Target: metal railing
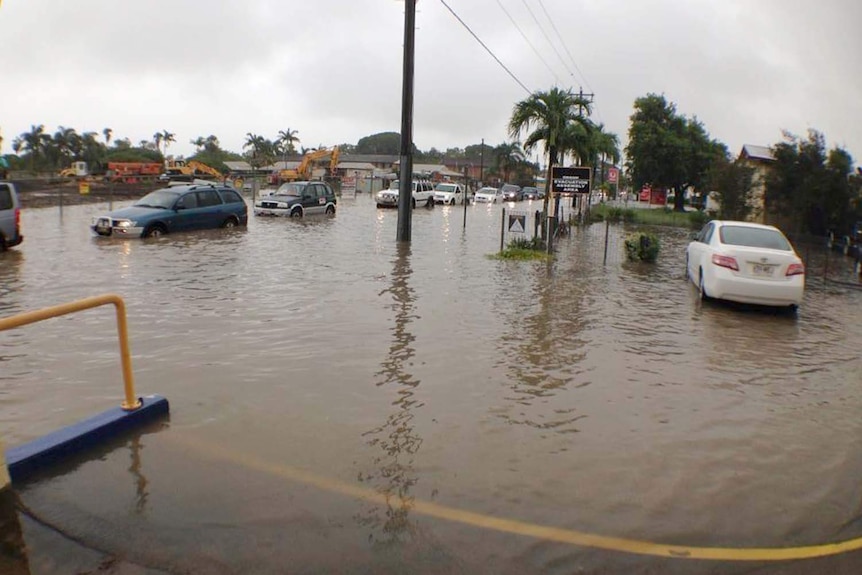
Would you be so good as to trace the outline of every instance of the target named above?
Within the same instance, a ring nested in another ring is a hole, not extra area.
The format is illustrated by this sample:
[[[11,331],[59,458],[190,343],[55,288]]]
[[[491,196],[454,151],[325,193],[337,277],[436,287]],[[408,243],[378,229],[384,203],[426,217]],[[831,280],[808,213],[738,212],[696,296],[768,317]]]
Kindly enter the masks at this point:
[[[134,378],[132,370],[127,331],[125,304],[122,298],[115,294],[105,294],[20,314],[5,318],[0,318],[0,331],[11,329],[68,314],[110,304],[115,305],[123,375],[125,398],[121,406],[123,410],[134,411],[141,407],[142,403],[135,395],[134,386]]]

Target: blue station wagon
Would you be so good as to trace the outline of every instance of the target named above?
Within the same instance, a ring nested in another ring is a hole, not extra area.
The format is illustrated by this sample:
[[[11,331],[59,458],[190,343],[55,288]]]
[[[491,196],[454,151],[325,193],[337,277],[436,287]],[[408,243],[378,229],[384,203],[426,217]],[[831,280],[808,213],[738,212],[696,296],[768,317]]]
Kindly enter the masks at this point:
[[[100,236],[138,237],[155,237],[174,232],[218,228],[229,228],[248,225],[248,209],[244,200],[236,190],[227,186],[205,185],[187,185],[160,189],[148,194],[129,207],[113,211],[107,214],[94,217],[90,228]]]

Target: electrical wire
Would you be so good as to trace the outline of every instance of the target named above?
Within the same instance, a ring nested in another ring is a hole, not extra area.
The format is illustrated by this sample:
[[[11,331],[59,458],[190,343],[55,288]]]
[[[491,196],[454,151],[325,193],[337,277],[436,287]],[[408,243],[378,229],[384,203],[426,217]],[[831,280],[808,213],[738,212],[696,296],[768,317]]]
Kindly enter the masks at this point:
[[[510,20],[515,28],[545,66],[555,79],[557,84],[561,83],[559,78],[552,68],[519,26],[510,13],[506,9],[501,2],[501,0],[496,0],[498,5]]]
[[[510,76],[517,83],[529,94],[533,93],[530,89],[517,78],[490,49],[455,12],[444,0],[440,0],[441,2],[475,39],[494,59]]]
[[[580,69],[566,44],[544,4],[543,0],[538,0],[539,4],[550,23],[560,43],[563,47],[570,59],[572,64],[587,88],[592,92],[594,92],[593,90],[587,81],[585,76]]]
[[[550,38],[533,11],[528,4],[526,0],[521,0],[527,9],[540,31],[556,54],[566,70],[572,78],[575,78],[574,74],[559,51]]]

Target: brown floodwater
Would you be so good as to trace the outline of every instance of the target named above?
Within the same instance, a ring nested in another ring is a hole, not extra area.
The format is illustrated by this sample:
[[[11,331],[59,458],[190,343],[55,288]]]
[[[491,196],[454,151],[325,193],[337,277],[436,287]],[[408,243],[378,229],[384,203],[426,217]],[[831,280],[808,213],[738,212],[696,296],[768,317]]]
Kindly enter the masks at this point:
[[[621,254],[624,227],[611,225],[608,261],[603,265],[604,224],[573,230],[551,263],[500,261],[486,257],[500,247],[501,206],[476,206],[454,207],[415,210],[410,245],[395,244],[397,214],[363,197],[341,200],[337,216],[296,220],[250,218],[248,229],[211,231],[146,240],[95,239],[86,226],[105,203],[26,210],[23,215],[24,244],[0,257],[0,315],[4,316],[112,291],[126,300],[137,392],[168,397],[171,418],[16,490],[28,511],[23,530],[34,519],[88,547],[158,571],[183,573],[859,573],[859,552],[818,560],[742,562],[663,558],[592,546],[572,533],[688,547],[763,548],[810,546],[862,537],[862,294],[848,270],[843,284],[810,277],[799,314],[701,302],[683,276],[687,230],[658,229],[662,252],[656,265],[628,263]],[[0,438],[12,447],[120,404],[122,385],[113,309],[101,308],[0,333]],[[33,543],[30,566],[59,564],[50,550]],[[825,253],[807,248],[809,270],[821,269]],[[832,274],[850,265],[833,256]]]

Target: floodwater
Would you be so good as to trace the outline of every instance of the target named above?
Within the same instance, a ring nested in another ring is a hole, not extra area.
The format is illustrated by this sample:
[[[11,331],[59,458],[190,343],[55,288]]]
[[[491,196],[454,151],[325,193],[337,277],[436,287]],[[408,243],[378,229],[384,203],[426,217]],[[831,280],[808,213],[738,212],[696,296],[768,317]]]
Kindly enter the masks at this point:
[[[248,229],[212,231],[143,241],[93,238],[86,225],[106,204],[25,210],[23,245],[0,256],[0,313],[4,316],[112,291],[126,300],[137,393],[165,395],[171,403],[170,420],[83,458],[59,472],[19,488],[25,544],[33,523],[47,525],[83,546],[162,573],[859,573],[862,569],[859,551],[822,559],[754,561],[659,558],[620,547],[620,539],[690,547],[745,549],[812,546],[862,537],[862,291],[846,284],[811,279],[798,315],[701,302],[683,276],[687,230],[658,229],[663,248],[657,265],[627,263],[621,255],[623,227],[611,225],[609,259],[603,264],[604,224],[576,230],[560,241],[553,263],[489,260],[500,244],[501,206],[473,206],[457,206],[414,211],[411,244],[395,244],[397,211],[377,210],[369,197],[341,200],[336,216],[298,220],[250,218]],[[9,447],[120,404],[122,385],[113,309],[101,308],[0,333],[0,436]],[[60,572],[74,561],[30,541],[32,572]],[[585,538],[589,534],[611,538],[607,546]]]

